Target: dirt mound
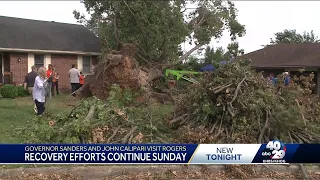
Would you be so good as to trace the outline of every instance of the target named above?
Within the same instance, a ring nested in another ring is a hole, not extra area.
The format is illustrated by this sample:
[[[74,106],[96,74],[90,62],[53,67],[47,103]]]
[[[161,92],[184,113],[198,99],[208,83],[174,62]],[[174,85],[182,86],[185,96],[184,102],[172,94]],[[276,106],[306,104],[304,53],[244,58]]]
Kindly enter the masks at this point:
[[[106,55],[104,59],[95,67],[93,75],[87,77],[85,86],[81,94],[83,97],[87,97],[93,95],[101,99],[107,99],[109,95],[110,87],[114,84],[118,84],[121,88],[125,89],[129,89],[133,91],[139,91],[143,87],[148,87],[148,78],[147,73],[141,70],[137,62],[134,58],[135,48],[136,48],[134,44],[124,44],[120,52],[114,52],[111,54]]]

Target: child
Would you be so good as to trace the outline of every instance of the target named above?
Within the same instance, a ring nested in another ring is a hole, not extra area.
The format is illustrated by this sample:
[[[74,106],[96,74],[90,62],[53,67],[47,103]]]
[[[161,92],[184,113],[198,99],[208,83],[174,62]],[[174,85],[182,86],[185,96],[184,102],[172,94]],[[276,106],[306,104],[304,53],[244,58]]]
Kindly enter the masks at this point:
[[[82,72],[80,72],[79,83],[80,83],[80,87],[82,87],[84,83],[84,78],[85,78]]]

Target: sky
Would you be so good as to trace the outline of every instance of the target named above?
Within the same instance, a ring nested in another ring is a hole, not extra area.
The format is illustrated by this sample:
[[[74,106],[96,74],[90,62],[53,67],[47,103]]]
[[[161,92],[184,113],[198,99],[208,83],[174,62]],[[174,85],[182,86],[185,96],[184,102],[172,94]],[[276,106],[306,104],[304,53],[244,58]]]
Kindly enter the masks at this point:
[[[320,1],[240,1],[234,1],[235,4],[238,10],[238,19],[241,24],[245,25],[246,31],[246,35],[238,39],[240,47],[245,50],[245,53],[251,52],[262,48],[262,45],[266,45],[270,42],[270,38],[274,37],[274,33],[282,31],[285,29],[295,29],[300,33],[313,30],[315,34],[320,36],[320,25],[319,21],[320,13],[319,9],[320,5]],[[86,12],[84,5],[79,1],[0,1],[0,16],[6,16],[30,19],[70,23],[77,24],[76,20],[72,13],[74,9],[84,13]],[[225,32],[223,37],[218,41],[213,41],[210,45],[213,47],[217,47],[221,46],[226,48],[230,40],[229,32]],[[193,48],[187,44],[183,47],[187,50]]]

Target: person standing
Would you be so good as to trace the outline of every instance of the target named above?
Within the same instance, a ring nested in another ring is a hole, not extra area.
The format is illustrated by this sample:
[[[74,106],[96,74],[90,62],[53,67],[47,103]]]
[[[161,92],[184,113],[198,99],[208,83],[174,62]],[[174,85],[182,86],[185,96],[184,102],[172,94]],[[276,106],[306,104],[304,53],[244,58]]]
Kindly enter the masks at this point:
[[[82,72],[80,72],[80,76],[79,80],[80,86],[81,88],[84,84],[84,80],[85,78]]]
[[[59,82],[58,84],[59,80],[59,74],[56,70],[56,67],[53,67],[53,78],[51,92],[52,90],[52,93],[53,97],[55,93],[54,92],[56,88],[56,92],[58,96],[59,94]]]
[[[53,67],[50,63],[48,66],[48,70],[46,72],[46,77],[49,78],[52,76],[53,71]]]
[[[277,85],[277,76],[276,78],[272,72],[270,75],[270,79],[273,85]]]
[[[80,73],[78,69],[76,69],[76,65],[74,64],[73,64],[71,69],[69,71],[69,75],[71,86],[73,96],[77,96],[73,93],[77,90],[78,90],[80,81],[79,82],[80,74]]]
[[[32,66],[31,68],[31,72],[28,73],[25,77],[24,85],[24,89],[28,91],[28,92],[33,98],[33,88],[35,83],[35,79],[37,76],[37,68],[36,66]],[[37,113],[37,109],[36,104],[34,104],[34,108],[33,108],[35,112],[36,113]]]
[[[284,72],[284,77],[285,75],[284,80],[284,85],[287,86],[289,85],[291,80],[290,77],[289,72]]]
[[[54,96],[52,89],[52,85],[53,75],[54,74],[53,71],[53,67],[50,63],[48,66],[48,70],[46,72],[46,77],[48,80],[49,89],[50,93],[51,96],[49,97]]]
[[[45,99],[47,79],[46,78],[46,71],[44,67],[40,67],[38,70],[38,76],[36,76],[33,91],[33,99],[36,105],[37,109],[37,115],[41,116],[44,113],[45,109]]]

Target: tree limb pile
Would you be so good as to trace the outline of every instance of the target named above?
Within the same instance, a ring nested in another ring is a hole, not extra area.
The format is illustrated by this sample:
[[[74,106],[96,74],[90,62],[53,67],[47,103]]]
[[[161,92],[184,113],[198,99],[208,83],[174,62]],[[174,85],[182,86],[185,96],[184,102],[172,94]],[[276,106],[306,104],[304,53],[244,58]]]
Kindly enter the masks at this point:
[[[320,101],[310,93],[309,89],[305,87],[303,89],[298,85],[283,86],[281,82],[276,86],[262,77],[262,75],[251,70],[246,60],[238,60],[235,62],[229,63],[219,68],[212,73],[208,73],[204,74],[199,83],[193,87],[188,89],[187,93],[180,95],[175,107],[175,118],[170,121],[171,126],[176,128],[180,127],[182,135],[185,130],[184,126],[191,127],[190,133],[199,133],[195,139],[185,138],[186,142],[193,142],[198,143],[202,137],[206,143],[265,143],[278,137],[285,142],[293,141],[299,143],[319,143],[320,132],[317,125],[320,121]],[[305,78],[300,81],[313,80],[312,78]],[[278,94],[276,90],[282,88],[282,93]],[[313,114],[307,117],[306,114]],[[190,137],[190,134],[184,136]],[[305,82],[301,84],[309,84]],[[277,78],[282,80],[282,77]]]

